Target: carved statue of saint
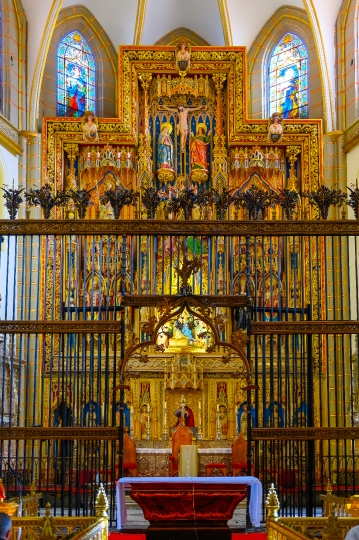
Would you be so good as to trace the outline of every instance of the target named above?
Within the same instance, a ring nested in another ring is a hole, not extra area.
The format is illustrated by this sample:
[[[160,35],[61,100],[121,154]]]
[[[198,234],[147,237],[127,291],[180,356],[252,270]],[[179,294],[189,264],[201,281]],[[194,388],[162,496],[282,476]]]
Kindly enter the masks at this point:
[[[223,436],[227,436],[228,434],[228,418],[227,409],[225,405],[220,405],[219,408],[219,420],[221,432]]]
[[[191,57],[190,49],[187,43],[185,42],[181,42],[177,45],[178,51],[176,57],[176,61],[179,71],[188,71],[190,67],[190,55]]]
[[[143,404],[141,410],[140,417],[140,421],[141,439],[146,439],[147,435],[147,431],[149,420],[149,414],[147,404]]]
[[[197,126],[196,135],[192,134],[191,135],[190,151],[191,159],[191,165],[192,169],[197,169],[208,170],[207,152],[208,144],[209,144],[211,131],[209,131],[207,136],[207,126],[203,123],[199,123]]]
[[[92,111],[85,111],[82,121],[83,131],[83,140],[88,143],[95,143],[99,142],[99,138],[97,129],[98,127],[98,120]]]
[[[169,122],[164,122],[161,127],[161,131],[158,138],[157,151],[157,169],[165,168],[169,169],[173,169],[173,145],[171,137],[172,126]]]
[[[244,438],[246,440],[247,440],[248,426],[248,409],[247,405],[243,405],[243,411],[240,418],[240,432]]]
[[[188,112],[194,112],[203,108],[202,106],[193,108],[185,107],[181,102],[177,108],[172,108],[164,106],[163,105],[163,109],[178,114],[178,122],[176,128],[177,136],[180,135],[180,142],[181,152],[184,153],[188,135]]]
[[[101,285],[99,280],[97,276],[95,276],[93,281],[94,282],[90,281],[87,289],[87,294],[86,298],[87,302],[87,306],[95,307],[99,307],[102,303],[102,296]]]
[[[92,402],[89,407],[89,410],[86,415],[86,426],[89,427],[96,427],[98,424],[97,414],[95,405]]]
[[[189,408],[184,397],[185,396],[182,396],[181,403],[180,407],[175,411],[175,415],[177,419],[175,426],[176,428],[181,422],[181,418],[183,418],[185,427],[194,427],[195,425],[194,415],[192,409]]]
[[[283,124],[282,126],[283,119],[281,113],[277,112],[274,112],[269,120],[268,129],[268,141],[274,144],[279,143],[283,135]]]

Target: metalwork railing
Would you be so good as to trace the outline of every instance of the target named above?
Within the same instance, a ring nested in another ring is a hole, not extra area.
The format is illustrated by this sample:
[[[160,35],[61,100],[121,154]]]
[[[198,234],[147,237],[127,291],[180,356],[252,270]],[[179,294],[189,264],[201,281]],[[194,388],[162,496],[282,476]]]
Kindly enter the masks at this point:
[[[203,347],[197,356],[203,363],[212,353],[223,368],[219,375],[232,380],[236,401],[227,419],[232,433],[243,430],[251,450],[247,466],[268,486],[274,480],[279,486],[283,515],[317,515],[329,479],[336,494],[347,497],[358,487],[359,365],[357,347],[359,332],[359,283],[358,258],[359,221],[165,221],[5,220],[0,221],[0,233],[4,239],[0,253],[0,290],[2,297],[0,328],[0,381],[5,390],[0,399],[0,470],[9,493],[15,496],[35,477],[38,489],[54,504],[56,513],[90,514],[99,481],[110,487],[121,473],[121,434],[124,410],[130,431],[139,419],[139,404],[124,406],[124,387],[151,371],[148,366],[149,356],[161,357],[173,336],[172,316],[182,317],[185,309],[189,320],[178,320],[177,330],[189,323],[188,332]],[[153,434],[158,441],[164,430],[160,413]],[[110,498],[110,520],[115,519],[115,500]]]
[[[37,536],[49,538],[61,537],[65,539],[70,538],[75,538],[78,540],[107,540],[108,534],[108,521],[107,512],[108,504],[106,496],[101,485],[94,505],[96,516],[92,517],[50,517],[51,511],[50,503],[46,503],[46,513],[45,517],[12,517],[12,538],[18,540],[24,536]]]

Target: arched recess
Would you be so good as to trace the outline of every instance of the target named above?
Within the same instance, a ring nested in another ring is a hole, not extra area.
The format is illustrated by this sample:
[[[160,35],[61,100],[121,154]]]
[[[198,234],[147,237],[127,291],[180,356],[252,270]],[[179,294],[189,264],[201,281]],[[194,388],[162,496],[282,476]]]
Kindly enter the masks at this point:
[[[227,362],[232,354],[242,359],[244,375],[249,385],[251,382],[251,369],[250,364],[243,349],[248,339],[246,335],[240,330],[235,331],[232,335],[231,342],[226,342],[221,340],[221,336],[223,320],[219,314],[212,317],[212,308],[193,296],[188,296],[170,300],[164,299],[161,305],[158,309],[160,315],[159,319],[152,317],[149,321],[144,323],[142,329],[149,337],[149,339],[139,343],[134,343],[130,345],[125,354],[124,359],[119,361],[118,369],[121,374],[121,381],[125,380],[125,372],[128,361],[135,353],[145,350],[150,346],[156,347],[158,338],[163,331],[162,330],[165,324],[172,319],[176,319],[185,311],[194,318],[202,321],[206,326],[210,328],[210,334],[212,342],[210,348],[207,348],[207,353],[212,352],[215,348],[220,347],[227,351]],[[164,350],[160,345],[158,350]]]
[[[323,118],[323,100],[320,69],[316,51],[315,43],[308,17],[305,10],[289,6],[283,6],[276,11],[260,31],[249,50],[247,62],[248,76],[248,118],[268,118],[269,101],[268,94],[268,68],[272,52],[281,39],[288,33],[292,33],[298,36],[305,45],[308,51],[309,77],[308,100],[308,118]]]
[[[2,102],[1,113],[6,118],[18,129],[26,129],[26,44],[27,40],[26,23],[26,17],[20,0],[1,0],[2,31],[1,42],[1,69],[2,91]]]
[[[51,39],[45,67],[40,102],[40,116],[57,116],[56,108],[57,102],[56,96],[57,82],[57,54],[58,46],[63,38],[72,31],[78,31],[85,39],[89,45],[95,58],[96,70],[96,115],[102,117],[116,117],[117,89],[117,67],[118,57],[115,49],[104,29],[88,9],[81,5],[76,5],[61,10]]]
[[[192,46],[209,46],[210,44],[203,38],[196,33],[189,29],[184,27],[180,27],[175,29],[168,33],[156,42],[155,45],[160,45],[173,46],[177,44],[180,40],[184,39]]]

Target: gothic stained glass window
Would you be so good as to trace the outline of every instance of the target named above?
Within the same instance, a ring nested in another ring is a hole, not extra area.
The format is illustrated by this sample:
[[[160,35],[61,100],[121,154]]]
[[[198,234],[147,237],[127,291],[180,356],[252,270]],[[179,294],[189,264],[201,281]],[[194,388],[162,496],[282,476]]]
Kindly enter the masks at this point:
[[[298,37],[291,33],[287,33],[275,48],[271,57],[269,68],[269,98],[270,114],[277,111],[282,113],[283,118],[306,118],[308,113],[308,56],[306,48],[302,41]]]
[[[57,111],[59,116],[64,116],[75,117],[82,116],[86,110],[91,110],[95,113],[95,67],[94,58],[90,49],[86,41],[80,33],[76,31],[70,33],[63,38],[58,48],[57,57],[58,86],[57,89]]]

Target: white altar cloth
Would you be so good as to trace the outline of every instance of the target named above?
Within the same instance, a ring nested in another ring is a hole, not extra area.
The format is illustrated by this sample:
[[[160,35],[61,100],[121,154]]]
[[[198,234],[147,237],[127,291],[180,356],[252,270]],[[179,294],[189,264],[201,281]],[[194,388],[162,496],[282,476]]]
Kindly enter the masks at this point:
[[[262,484],[257,478],[250,476],[244,477],[239,477],[154,477],[141,477],[123,478],[118,481],[116,487],[117,513],[117,527],[120,529],[127,524],[127,515],[125,497],[125,488],[134,483],[149,483],[153,482],[168,483],[178,483],[215,484],[246,484],[251,486],[251,492],[249,506],[249,513],[252,525],[256,527],[260,527],[260,522],[262,506]]]
[[[136,453],[139,454],[172,454],[172,448],[143,448],[139,447],[141,448],[136,448]],[[232,449],[228,447],[222,448],[198,448],[198,454],[232,454]]]

